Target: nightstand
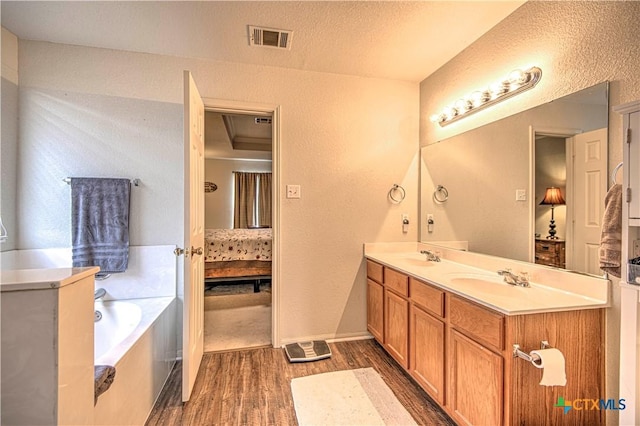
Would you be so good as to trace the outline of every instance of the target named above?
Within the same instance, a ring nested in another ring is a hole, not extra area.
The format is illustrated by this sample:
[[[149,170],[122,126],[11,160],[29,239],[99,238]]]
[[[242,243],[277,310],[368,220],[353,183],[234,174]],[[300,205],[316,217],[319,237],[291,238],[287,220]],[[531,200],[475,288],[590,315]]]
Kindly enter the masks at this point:
[[[561,268],[565,268],[565,240],[539,239],[535,239],[535,263]]]

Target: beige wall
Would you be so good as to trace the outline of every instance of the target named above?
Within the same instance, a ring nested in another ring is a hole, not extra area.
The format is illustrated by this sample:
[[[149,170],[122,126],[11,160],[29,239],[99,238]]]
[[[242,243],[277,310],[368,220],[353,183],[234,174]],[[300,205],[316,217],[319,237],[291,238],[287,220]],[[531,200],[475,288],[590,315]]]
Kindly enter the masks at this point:
[[[640,32],[640,2],[591,2],[569,1],[565,2],[528,2],[423,82],[420,87],[420,144],[424,145],[431,141],[439,140],[607,80],[611,81],[610,106],[640,99],[640,44],[637,39]],[[525,67],[536,64],[543,70],[542,81],[532,90],[443,128],[429,122],[430,115],[464,95],[502,78],[513,69]],[[617,394],[619,371],[619,290],[615,281],[613,287],[613,307],[607,311],[607,395],[594,395],[589,397],[615,398]],[[611,112],[609,136],[609,169],[622,160],[622,121],[620,116]]]
[[[417,217],[418,84],[405,82],[172,57],[27,41],[20,43],[21,112],[32,109],[31,118],[22,123],[21,143],[28,147],[30,158],[21,158],[24,213],[30,212],[28,248],[38,248],[37,234],[50,238],[48,244],[64,244],[65,236],[55,234],[69,225],[64,205],[68,190],[59,180],[78,168],[82,173],[115,171],[119,174],[143,174],[143,186],[133,190],[133,197],[147,197],[136,206],[135,244],[182,244],[182,193],[181,114],[183,70],[190,69],[203,97],[281,106],[280,181],[281,226],[279,230],[281,257],[279,326],[282,340],[359,336],[366,333],[366,286],[362,252],[363,242],[417,240],[417,226],[412,224],[409,233],[402,233],[401,214],[407,212],[413,221]],[[401,205],[390,204],[386,194],[395,182],[404,186],[407,196]],[[49,138],[51,143],[42,147],[40,123],[35,112],[44,112],[55,138]],[[284,199],[285,184],[300,184],[302,199]],[[42,198],[49,199],[48,191],[56,191],[58,211],[43,207]],[[45,161],[50,152],[54,153],[60,164]],[[53,108],[63,108],[65,114],[57,117]],[[143,129],[149,119],[153,128]],[[47,163],[47,171],[37,168]],[[72,140],[65,139],[66,134],[73,134]],[[82,134],[92,137],[83,141]]]
[[[0,251],[14,250],[17,245],[17,210],[16,206],[17,196],[17,189],[16,178],[18,171],[17,166],[18,144],[18,38],[13,34],[2,27],[1,32],[2,49],[1,54],[2,60],[1,75],[1,120],[0,167],[2,186],[0,193],[0,216],[8,234],[8,239],[0,244]]]
[[[209,159],[205,161],[205,181],[212,182],[217,185],[217,191],[210,193],[205,193],[205,229],[233,229],[234,213],[234,171],[257,172],[272,172],[272,161],[254,161],[219,159]]]

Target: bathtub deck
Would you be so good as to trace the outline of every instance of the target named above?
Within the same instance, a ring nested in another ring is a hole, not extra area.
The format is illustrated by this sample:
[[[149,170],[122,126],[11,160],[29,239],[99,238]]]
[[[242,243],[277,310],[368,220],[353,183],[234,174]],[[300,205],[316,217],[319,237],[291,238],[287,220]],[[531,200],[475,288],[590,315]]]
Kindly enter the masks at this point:
[[[333,371],[369,367],[375,368],[419,425],[455,425],[448,417],[401,369],[373,339],[330,344],[333,356],[323,361],[290,364],[282,349],[263,348],[221,353],[209,353],[204,356],[190,401],[183,405],[181,401],[181,369],[179,364],[174,369],[146,424],[151,425],[224,425],[228,424],[247,425],[297,425],[290,386],[291,378]]]

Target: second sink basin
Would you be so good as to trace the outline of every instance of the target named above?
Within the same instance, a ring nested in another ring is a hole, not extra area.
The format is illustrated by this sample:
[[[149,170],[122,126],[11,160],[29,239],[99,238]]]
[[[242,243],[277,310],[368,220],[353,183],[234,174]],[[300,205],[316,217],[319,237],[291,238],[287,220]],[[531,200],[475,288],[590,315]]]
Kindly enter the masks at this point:
[[[462,291],[485,291],[495,295],[500,294],[513,294],[513,292],[520,288],[509,284],[503,281],[503,278],[497,275],[495,276],[487,274],[461,273],[452,273],[448,275],[451,285]]]

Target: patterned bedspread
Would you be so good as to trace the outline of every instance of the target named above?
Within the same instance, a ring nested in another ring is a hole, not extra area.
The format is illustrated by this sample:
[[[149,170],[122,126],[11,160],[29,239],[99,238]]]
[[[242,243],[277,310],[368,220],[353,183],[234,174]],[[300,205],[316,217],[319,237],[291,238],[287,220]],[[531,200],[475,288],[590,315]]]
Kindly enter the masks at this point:
[[[233,261],[234,260],[249,260],[272,261],[272,228],[267,229],[205,229],[205,262]]]

